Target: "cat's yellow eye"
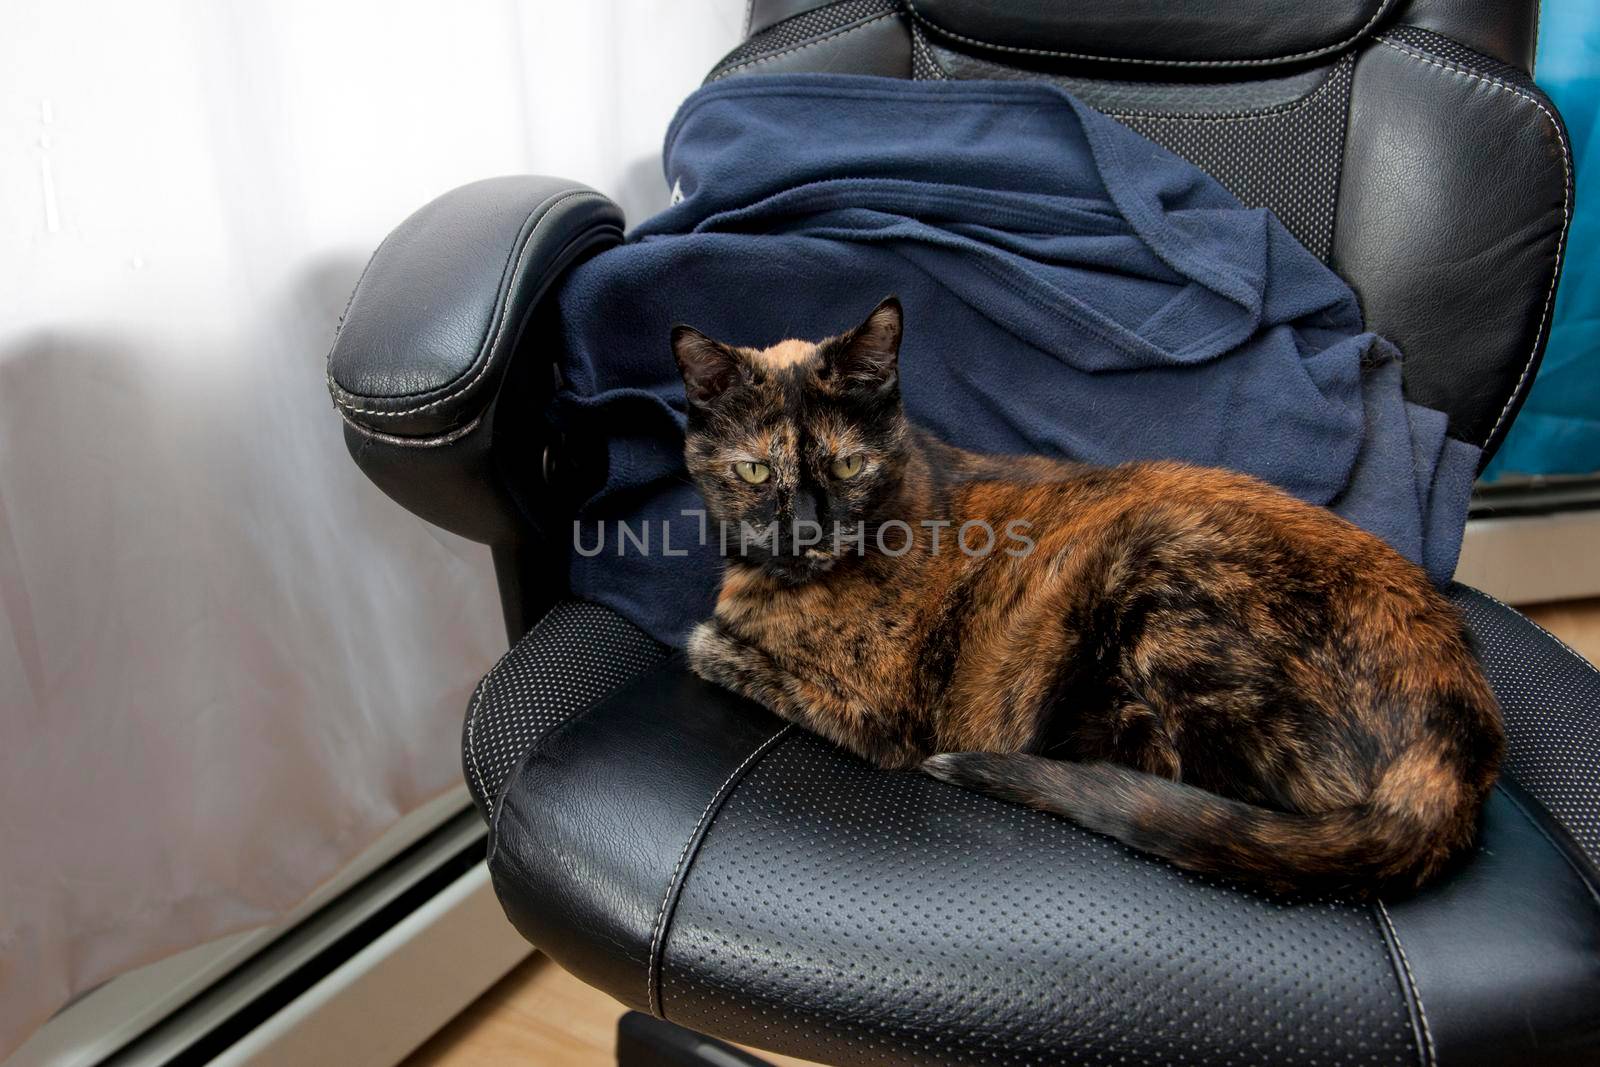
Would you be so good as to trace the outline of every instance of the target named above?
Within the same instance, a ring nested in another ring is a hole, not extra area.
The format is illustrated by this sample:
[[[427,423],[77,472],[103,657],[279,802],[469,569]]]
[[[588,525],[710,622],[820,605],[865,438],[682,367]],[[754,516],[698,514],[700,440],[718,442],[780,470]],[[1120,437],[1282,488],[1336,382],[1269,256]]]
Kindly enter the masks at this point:
[[[859,453],[835,458],[831,465],[831,471],[835,478],[842,480],[850,479],[859,473],[863,466],[863,458]]]
[[[766,481],[770,476],[770,469],[767,464],[751,461],[741,461],[734,464],[734,470],[743,481],[752,484],[760,484]]]

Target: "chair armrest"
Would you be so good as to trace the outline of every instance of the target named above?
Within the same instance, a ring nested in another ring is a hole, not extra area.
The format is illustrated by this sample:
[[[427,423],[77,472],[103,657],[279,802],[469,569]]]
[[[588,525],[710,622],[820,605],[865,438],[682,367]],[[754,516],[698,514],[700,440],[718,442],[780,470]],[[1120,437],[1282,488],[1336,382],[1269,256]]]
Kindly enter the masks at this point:
[[[402,222],[377,249],[357,285],[328,358],[327,387],[344,422],[347,447],[364,472],[393,499],[430,522],[477,541],[502,545],[518,540],[527,521],[491,461],[495,401],[509,374],[527,325],[552,285],[576,260],[621,241],[623,224],[621,209],[601,194],[576,182],[553,177],[513,176],[478,181],[443,194]],[[525,378],[547,389],[551,371]],[[531,468],[539,462],[536,452],[525,456]]]
[[[1469,624],[1488,678],[1499,699],[1509,741],[1502,771],[1531,796],[1532,812],[1600,891],[1600,736],[1600,670],[1533,621],[1488,594],[1458,584],[1449,591]]]

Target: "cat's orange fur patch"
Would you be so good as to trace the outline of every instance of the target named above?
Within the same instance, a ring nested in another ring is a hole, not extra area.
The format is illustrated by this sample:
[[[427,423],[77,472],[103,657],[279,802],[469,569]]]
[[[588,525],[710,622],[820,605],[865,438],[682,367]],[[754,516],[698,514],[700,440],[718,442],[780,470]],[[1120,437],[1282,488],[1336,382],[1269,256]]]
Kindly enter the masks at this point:
[[[783,369],[804,362],[816,353],[817,347],[816,343],[793,339],[788,339],[777,343],[767,348],[746,350],[748,354],[756,363],[769,369]]]

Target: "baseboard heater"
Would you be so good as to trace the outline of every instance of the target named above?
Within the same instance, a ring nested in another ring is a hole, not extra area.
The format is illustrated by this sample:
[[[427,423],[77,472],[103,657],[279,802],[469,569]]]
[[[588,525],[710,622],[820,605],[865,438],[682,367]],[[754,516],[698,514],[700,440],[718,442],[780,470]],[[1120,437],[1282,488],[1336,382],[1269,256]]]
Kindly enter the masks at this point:
[[[1600,596],[1600,477],[1523,479],[1513,483],[1481,487],[1473,500],[1455,578],[1517,606]]]
[[[74,1005],[52,1021],[58,1050],[25,1045],[1,1067],[189,1067],[202,1064],[295,1067],[324,1063],[352,1067],[393,1067],[532,951],[503,917],[484,866],[486,831],[476,810],[455,808],[442,822],[390,856],[314,910],[268,938],[244,958],[114,1050],[93,1027],[107,1028],[91,1014],[77,1025],[86,1032],[72,1034]]]

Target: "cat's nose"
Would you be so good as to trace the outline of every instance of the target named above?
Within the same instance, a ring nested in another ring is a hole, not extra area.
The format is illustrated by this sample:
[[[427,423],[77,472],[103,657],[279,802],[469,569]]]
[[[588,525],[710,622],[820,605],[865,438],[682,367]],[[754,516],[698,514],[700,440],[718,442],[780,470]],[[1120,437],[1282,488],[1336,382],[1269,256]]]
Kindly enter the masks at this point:
[[[793,520],[798,523],[818,523],[820,514],[819,502],[816,494],[810,490],[802,489],[795,493],[792,504]]]

